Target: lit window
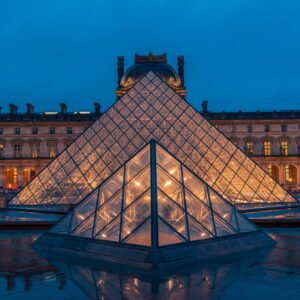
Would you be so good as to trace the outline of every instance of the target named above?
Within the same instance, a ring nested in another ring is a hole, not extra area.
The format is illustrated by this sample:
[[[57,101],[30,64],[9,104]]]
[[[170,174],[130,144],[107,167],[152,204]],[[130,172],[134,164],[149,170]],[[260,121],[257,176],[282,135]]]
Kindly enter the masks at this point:
[[[32,158],[38,158],[39,156],[40,151],[40,147],[39,143],[36,143],[32,144],[32,152],[31,154]]]
[[[291,185],[296,184],[297,180],[297,170],[295,166],[291,165],[286,165],[285,168],[285,181],[286,185]]]
[[[57,152],[57,144],[54,142],[48,144],[49,150],[49,156],[50,158],[54,158],[56,156]]]
[[[269,132],[270,130],[270,126],[269,125],[265,125],[265,126],[264,130],[265,128],[265,132]]]
[[[278,181],[279,179],[279,170],[277,166],[273,165],[272,166],[271,164],[267,166],[267,170],[268,174],[274,178],[274,179]]]
[[[23,186],[24,186],[34,178],[36,174],[36,172],[34,168],[27,168],[23,170]]]
[[[20,134],[20,128],[15,128],[15,134],[18,135]]]
[[[72,127],[67,127],[67,134],[72,134],[73,132]]]
[[[3,158],[4,156],[4,151],[5,145],[2,143],[0,143],[0,158]]]
[[[8,189],[14,189],[18,188],[18,182],[17,169],[15,168],[7,168],[5,172],[5,187]]]
[[[263,144],[263,155],[268,156],[270,156],[272,152],[271,149],[272,145],[271,141],[264,141]]]
[[[246,153],[251,156],[252,155],[254,154],[254,142],[252,141],[247,141],[246,144]]]
[[[38,134],[38,128],[32,128],[32,134]]]
[[[54,127],[50,127],[50,134],[55,134],[55,128]]]
[[[280,154],[286,156],[288,155],[288,141],[280,141]]]
[[[20,144],[15,144],[14,147],[14,157],[17,158],[21,157],[22,155],[22,145]]]

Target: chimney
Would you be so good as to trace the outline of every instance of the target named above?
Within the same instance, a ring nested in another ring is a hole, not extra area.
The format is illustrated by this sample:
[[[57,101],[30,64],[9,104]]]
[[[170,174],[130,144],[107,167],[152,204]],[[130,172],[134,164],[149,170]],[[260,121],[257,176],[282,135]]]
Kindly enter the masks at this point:
[[[101,105],[98,103],[94,103],[95,113],[96,116],[100,116],[101,112]]]
[[[208,101],[206,100],[205,99],[202,103],[202,113],[205,115],[209,114],[208,113]]]
[[[32,104],[28,103],[27,105],[26,103],[27,110],[27,114],[32,114],[34,111],[34,106]]]
[[[122,77],[124,74],[124,56],[118,56],[118,64],[117,62],[118,68],[118,87],[120,84],[120,80],[121,82]]]
[[[10,110],[10,114],[17,114],[18,107],[14,104],[9,104]]]
[[[61,113],[63,114],[67,113],[67,105],[65,103],[61,103],[60,105],[61,109]]]
[[[183,87],[184,85],[184,56],[178,56],[178,74],[181,80],[182,84]]]

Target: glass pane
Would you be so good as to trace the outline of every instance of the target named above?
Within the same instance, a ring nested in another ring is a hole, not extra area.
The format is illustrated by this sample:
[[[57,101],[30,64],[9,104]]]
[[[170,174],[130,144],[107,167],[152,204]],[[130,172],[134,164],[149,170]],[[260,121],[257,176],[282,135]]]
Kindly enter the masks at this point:
[[[230,205],[222,199],[221,199],[219,195],[218,195],[210,189],[209,190],[210,194],[210,198],[212,206],[213,211],[218,213],[220,217],[224,219],[232,226],[237,230],[238,228],[237,229],[236,219],[234,211],[234,207]]]
[[[180,181],[180,164],[171,156],[159,146],[156,147],[157,151],[156,154],[157,163],[161,165],[167,172],[173,176],[179,181]]]
[[[120,217],[117,217],[117,218],[95,237],[96,239],[100,239],[112,241],[119,241],[119,235],[120,221]]]
[[[214,218],[216,229],[217,236],[223,236],[233,234],[237,233],[220,218],[216,215],[214,213]]]
[[[132,234],[124,241],[125,243],[141,245],[146,246],[151,246],[151,219],[149,218],[137,231]]]
[[[207,232],[204,228],[199,225],[201,224],[199,224],[190,217],[189,216],[189,221],[188,219],[189,224],[189,228],[190,240],[192,241],[205,239],[210,238],[213,236]]]
[[[243,216],[239,214],[237,214],[237,219],[240,231],[241,232],[247,232],[254,231],[258,230],[254,224],[253,224],[247,219]]]
[[[92,230],[94,221],[94,215],[92,214],[91,216],[75,229],[71,234],[77,236],[86,237],[91,238],[92,234]]]
[[[158,224],[159,242],[159,246],[163,246],[173,244],[181,243],[185,242],[182,238],[175,233],[170,227],[165,224],[159,219],[158,220]]]
[[[144,171],[126,185],[125,190],[125,207],[129,205],[131,203],[150,187],[150,167],[147,167]]]
[[[70,222],[71,222],[72,213],[70,213],[60,221],[52,228],[51,227],[50,232],[61,234],[68,234]]]
[[[145,167],[150,161],[150,147],[149,145],[139,153],[132,159],[126,164],[126,179],[127,183],[129,181]]]
[[[187,238],[187,231],[185,213],[180,207],[167,198],[160,192],[158,192],[158,214],[169,224],[177,230],[177,232]]]
[[[205,203],[207,203],[206,195],[205,186],[198,178],[184,167],[183,168],[184,184],[186,189],[188,189],[199,199]]]
[[[72,223],[71,230],[72,230],[76,227],[88,217],[91,213],[95,212],[97,199],[98,191],[98,189],[95,191],[87,198],[74,209],[73,213],[74,215]]]
[[[196,198],[196,197],[186,190],[185,194],[186,198],[187,210],[190,215],[191,215],[208,230],[213,233],[214,232],[213,225],[212,217],[210,209],[201,201]]]
[[[162,190],[165,194],[178,204],[183,207],[182,188],[181,184],[174,179],[172,178],[158,166],[157,167],[157,182],[158,188]]]
[[[142,195],[139,199],[124,211],[122,225],[123,223],[122,234],[122,239],[126,236],[128,235],[137,227],[149,216],[150,216],[151,210],[151,200],[150,191],[147,191],[146,193]]]
[[[113,195],[122,188],[123,184],[123,176],[124,170],[122,167],[117,173],[110,178],[102,185],[101,190],[101,195],[100,200],[98,204],[98,206],[103,204],[104,203]]]
[[[99,208],[96,214],[96,220],[94,234],[96,234],[110,222],[118,215],[121,213],[122,196],[122,192],[121,191],[116,195],[114,196],[107,202]]]

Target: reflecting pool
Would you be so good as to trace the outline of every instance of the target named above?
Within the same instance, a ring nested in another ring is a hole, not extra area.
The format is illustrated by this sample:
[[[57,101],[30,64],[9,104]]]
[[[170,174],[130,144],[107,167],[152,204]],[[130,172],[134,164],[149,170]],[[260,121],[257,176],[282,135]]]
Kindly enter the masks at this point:
[[[278,242],[273,248],[198,265],[170,274],[159,274],[152,277],[146,274],[131,274],[125,270],[101,266],[94,267],[77,261],[45,258],[34,250],[31,244],[43,231],[0,231],[0,299],[46,299],[115,299],[206,299],[299,299],[300,291],[300,230],[296,228],[270,228],[265,230]]]

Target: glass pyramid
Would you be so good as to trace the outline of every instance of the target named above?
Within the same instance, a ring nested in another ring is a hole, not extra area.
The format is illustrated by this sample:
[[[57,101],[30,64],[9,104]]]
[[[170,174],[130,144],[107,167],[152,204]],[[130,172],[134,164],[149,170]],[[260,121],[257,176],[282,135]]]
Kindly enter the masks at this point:
[[[178,160],[169,152],[152,140],[112,175],[87,196],[76,208],[71,211],[51,229],[52,233],[127,244],[139,245],[156,248],[162,246],[201,240],[247,232],[258,231],[257,227],[240,214],[235,208],[225,200],[214,190]]]
[[[248,157],[231,142],[216,128],[206,120],[184,99],[173,90],[168,84],[153,73],[150,72],[142,78],[64,151],[46,167],[25,187],[11,200],[10,205],[23,205],[76,204],[113,173],[130,157],[136,153],[152,139],[156,140],[161,144],[177,158],[221,195],[232,203],[253,203],[296,202],[297,200],[293,197],[252,160]]]

